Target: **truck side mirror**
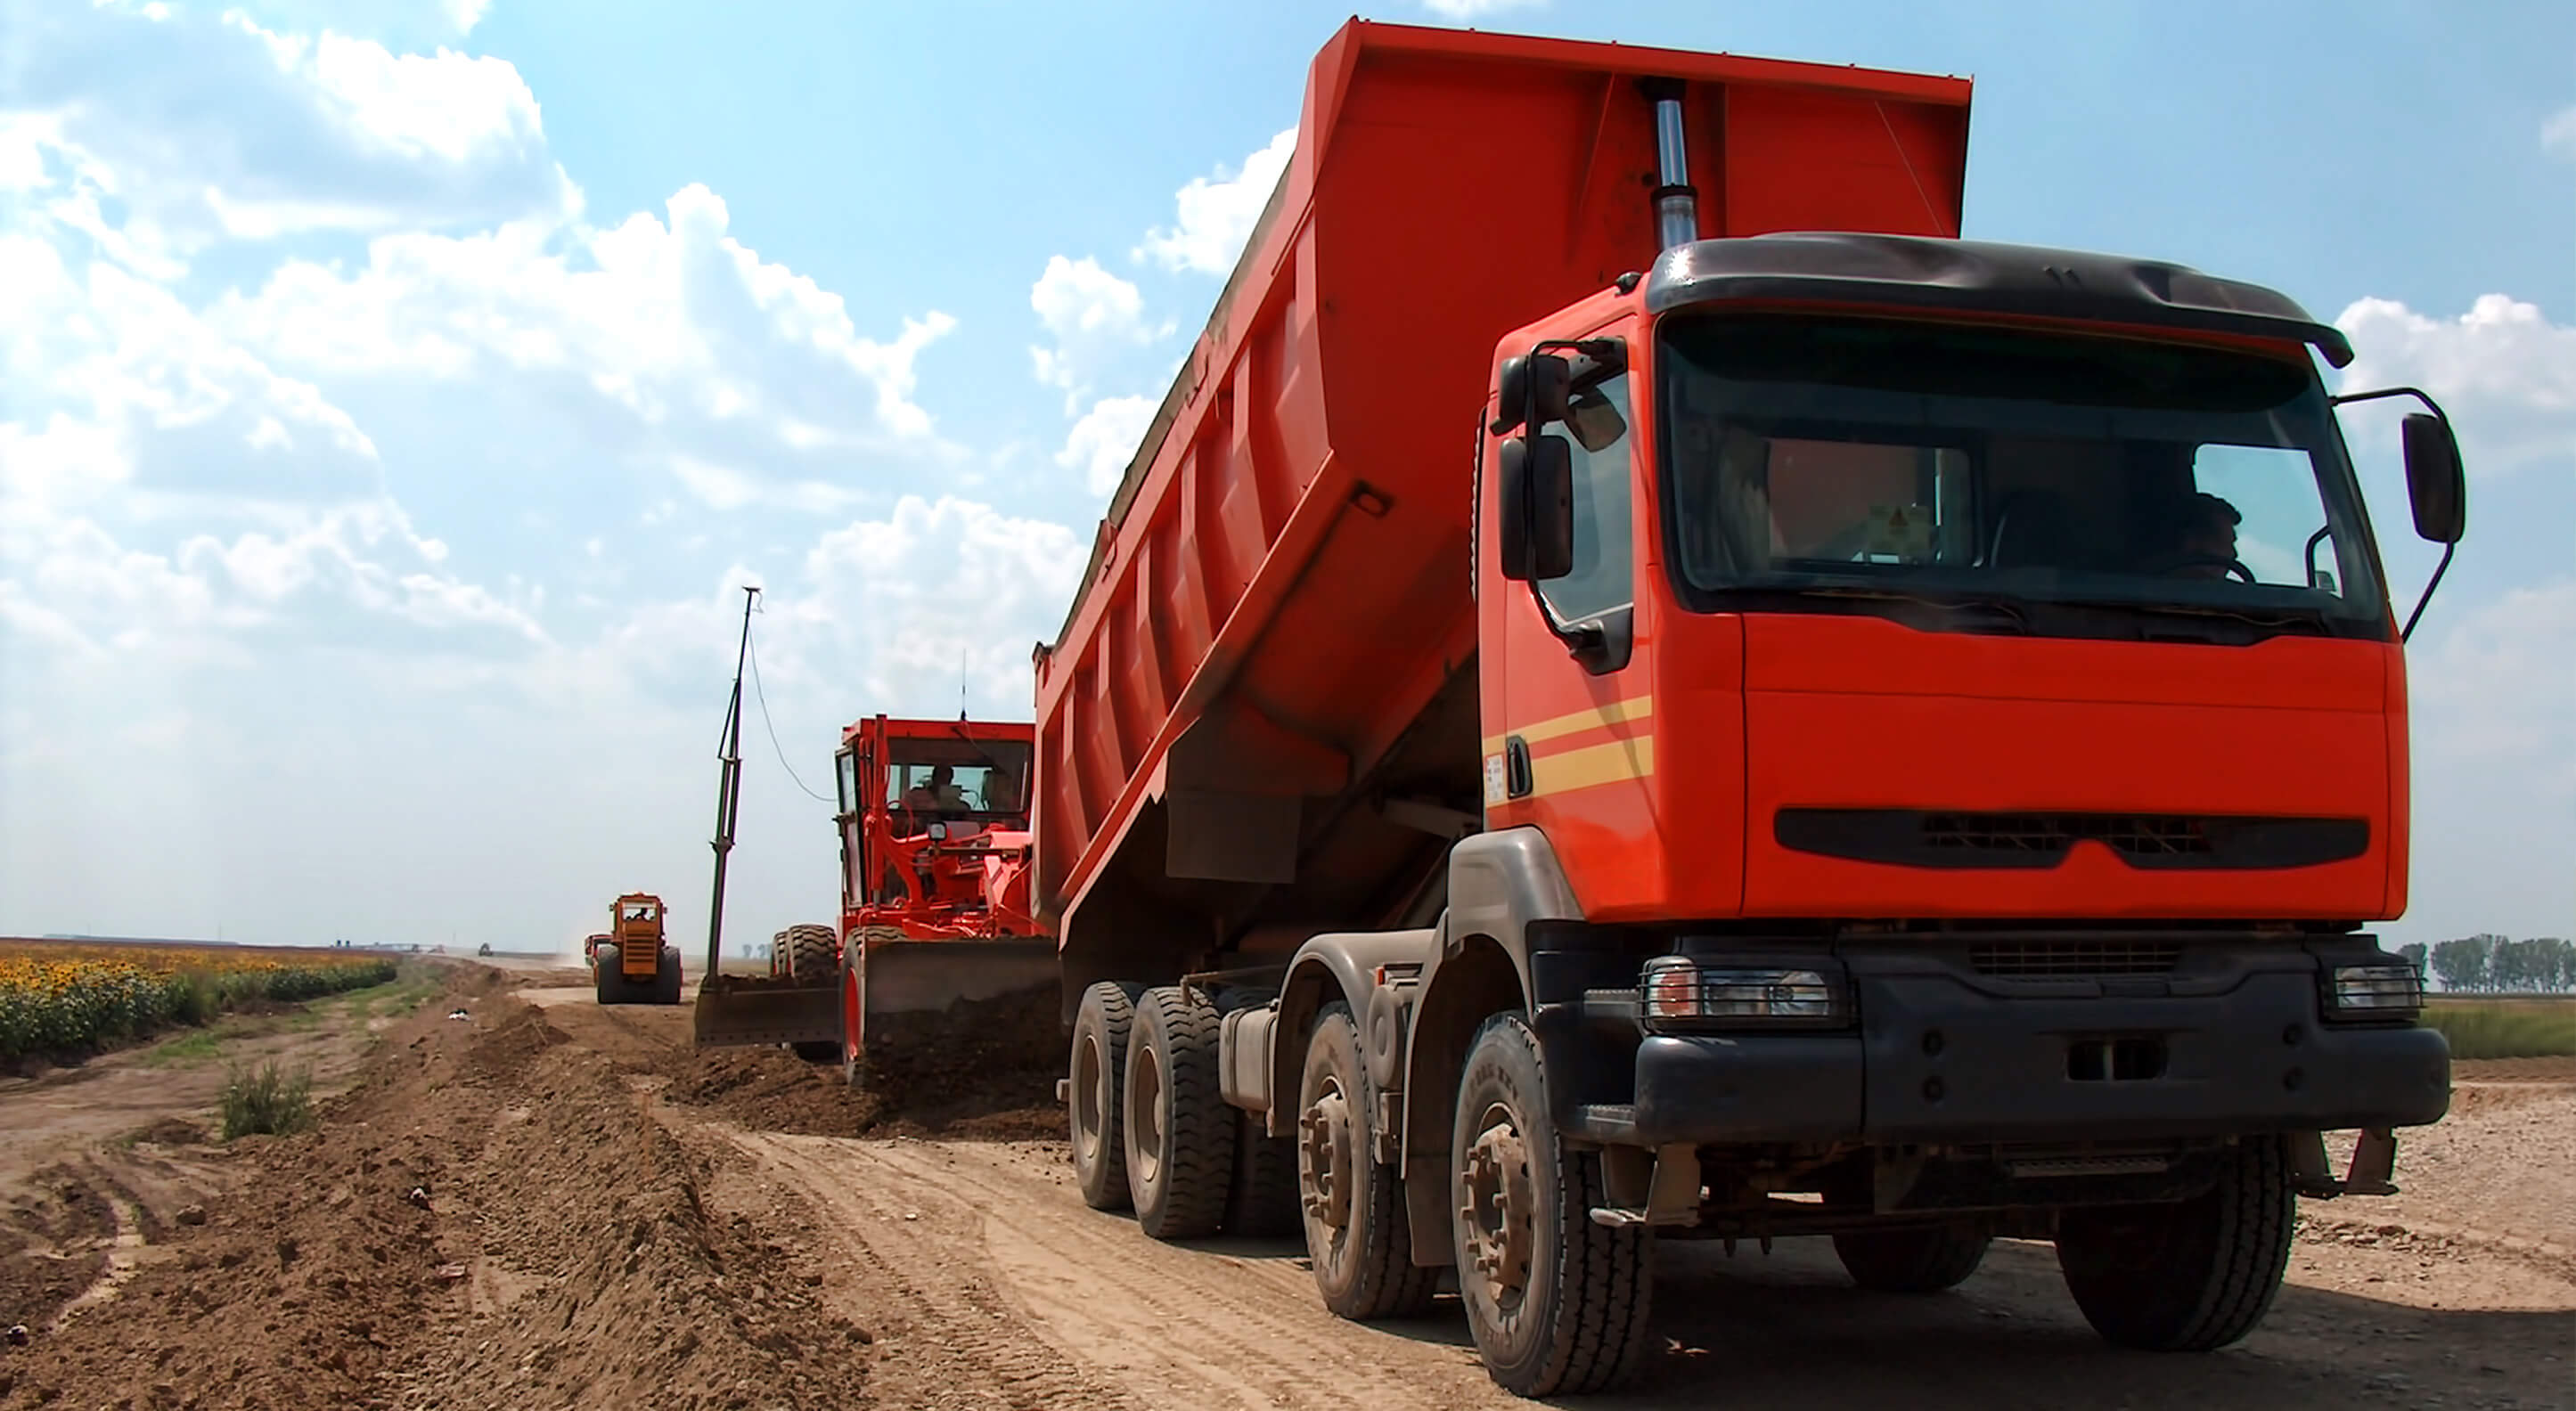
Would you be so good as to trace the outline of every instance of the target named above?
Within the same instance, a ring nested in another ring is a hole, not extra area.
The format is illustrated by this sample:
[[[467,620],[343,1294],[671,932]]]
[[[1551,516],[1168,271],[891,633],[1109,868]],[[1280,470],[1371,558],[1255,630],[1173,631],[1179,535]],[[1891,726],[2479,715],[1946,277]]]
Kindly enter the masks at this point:
[[[2449,545],[2459,543],[2465,528],[2465,488],[2463,467],[2455,439],[2442,419],[2427,413],[2406,414],[2402,422],[2403,454],[2414,521],[2419,536],[2431,542]]]
[[[1536,396],[1534,424],[1538,428],[1564,419],[1569,413],[1571,365],[1565,358],[1548,352],[1506,359],[1498,377],[1497,417],[1490,429],[1496,435],[1506,434],[1533,421],[1530,397]]]
[[[1551,581],[1571,572],[1573,551],[1571,447],[1559,437],[1520,435],[1505,441],[1500,450],[1498,548],[1503,576],[1517,581]]]

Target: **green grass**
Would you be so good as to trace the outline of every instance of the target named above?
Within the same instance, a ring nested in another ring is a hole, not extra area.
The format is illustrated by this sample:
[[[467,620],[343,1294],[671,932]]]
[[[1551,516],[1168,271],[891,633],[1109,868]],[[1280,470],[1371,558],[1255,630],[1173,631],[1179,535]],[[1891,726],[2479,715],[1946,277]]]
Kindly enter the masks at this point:
[[[313,1126],[315,1116],[311,1102],[311,1078],[308,1070],[300,1069],[291,1074],[282,1072],[274,1062],[264,1064],[255,1072],[237,1068],[231,1074],[221,1096],[222,1138],[227,1141],[251,1134],[289,1135]]]
[[[250,1033],[250,1025],[226,1024],[197,1030],[153,1046],[139,1055],[136,1061],[146,1067],[190,1066],[217,1058],[223,1041]]]
[[[2504,1059],[2576,1055],[2576,1002],[2493,1000],[2435,1000],[2428,1005],[2423,1022],[2445,1034],[2454,1059]]]

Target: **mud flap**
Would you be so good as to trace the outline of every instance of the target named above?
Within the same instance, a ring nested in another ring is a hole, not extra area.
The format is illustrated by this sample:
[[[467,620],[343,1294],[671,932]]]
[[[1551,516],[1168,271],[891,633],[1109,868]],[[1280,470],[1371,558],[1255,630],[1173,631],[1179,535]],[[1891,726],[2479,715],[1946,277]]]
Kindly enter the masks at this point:
[[[693,1046],[697,1048],[779,1045],[797,1043],[843,1044],[843,1012],[839,984],[798,984],[784,977],[711,975],[702,980],[693,1008]]]
[[[868,936],[861,941],[859,973],[861,1044],[870,1048],[898,1041],[913,1028],[934,1023],[958,1004],[972,1004],[1059,985],[1058,952],[1052,938],[1017,938],[1002,940],[918,940]]]

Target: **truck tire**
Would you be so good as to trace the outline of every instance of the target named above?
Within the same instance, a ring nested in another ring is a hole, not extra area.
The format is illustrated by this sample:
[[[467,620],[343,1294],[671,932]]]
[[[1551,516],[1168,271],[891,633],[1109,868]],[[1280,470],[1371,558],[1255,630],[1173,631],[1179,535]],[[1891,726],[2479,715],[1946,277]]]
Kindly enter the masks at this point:
[[[1293,1138],[1268,1136],[1262,1116],[1238,1111],[1234,1178],[1223,1226],[1227,1233],[1253,1238],[1273,1239],[1294,1236],[1299,1229],[1297,1146]]]
[[[1466,1059],[1453,1124],[1450,1209],[1459,1263],[1460,1293],[1481,1358],[1495,1382],[1522,1398],[1591,1393],[1613,1386],[1634,1370],[1644,1344],[1651,1290],[1652,1234],[1643,1225],[1608,1229],[1591,1221],[1590,1210],[1607,1202],[1598,1154],[1569,1150],[1554,1126],[1539,1049],[1521,1015],[1506,1012],[1484,1022]]]
[[[1885,1293],[1921,1294],[1943,1291],[1960,1284],[1980,1266],[1992,1239],[1983,1227],[1973,1222],[1951,1222],[1938,1225],[1834,1235],[1833,1246],[1848,1274],[1862,1288]]]
[[[665,947],[661,954],[657,982],[657,1004],[674,1006],[681,1004],[683,983],[681,956],[676,947]]]
[[[1234,1166],[1236,1112],[1221,1097],[1220,1013],[1203,998],[1188,997],[1178,986],[1147,989],[1137,1004],[1127,1052],[1122,1100],[1127,1184],[1139,1225],[1152,1237],[1166,1241],[1207,1237],[1221,1229]]]
[[[1125,1209],[1129,1203],[1121,1104],[1126,1059],[1136,1000],[1142,987],[1104,981],[1087,987],[1077,1011],[1067,1068],[1069,1139],[1079,1192],[1092,1209],[1110,1211]]]
[[[2249,1139],[2229,1154],[2216,1186],[2198,1197],[2180,1203],[2067,1209],[2060,1214],[2056,1246],[2063,1278],[2085,1317],[2100,1335],[2116,1345],[2158,1351],[2208,1351],[2236,1342],[2252,1331],[2267,1313],[2283,1279],[2295,1221],[2295,1188],[2285,1139],[2275,1135]]]
[[[1323,1301],[1338,1316],[1356,1321],[1416,1316],[1430,1310],[1440,1271],[1413,1265],[1404,1195],[1397,1169],[1373,1160],[1377,1089],[1368,1077],[1358,1029],[1346,1002],[1326,1004],[1315,1017],[1298,1086],[1298,1183],[1305,1243]]]
[[[605,962],[594,960],[594,978],[597,1004],[604,1006],[624,1003],[624,988],[618,962],[613,960]]]

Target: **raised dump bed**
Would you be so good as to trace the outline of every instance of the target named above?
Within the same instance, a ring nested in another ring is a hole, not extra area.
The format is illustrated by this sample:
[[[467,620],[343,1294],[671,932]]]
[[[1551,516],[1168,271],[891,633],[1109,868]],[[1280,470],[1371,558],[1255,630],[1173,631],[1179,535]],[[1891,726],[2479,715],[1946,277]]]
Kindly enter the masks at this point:
[[[1152,978],[1285,947],[1316,927],[1424,924],[1437,909],[1447,845],[1477,818],[1479,735],[1471,577],[1472,432],[1498,337],[1645,268],[1658,252],[1656,109],[1637,88],[1648,75],[1679,80],[1700,237],[1830,228],[1954,237],[1959,227],[1969,104],[1967,81],[1851,68],[1351,22],[1313,63],[1293,158],[1111,503],[1082,589],[1054,646],[1039,648],[1036,909],[1059,933],[1068,1004],[1096,977]]]

